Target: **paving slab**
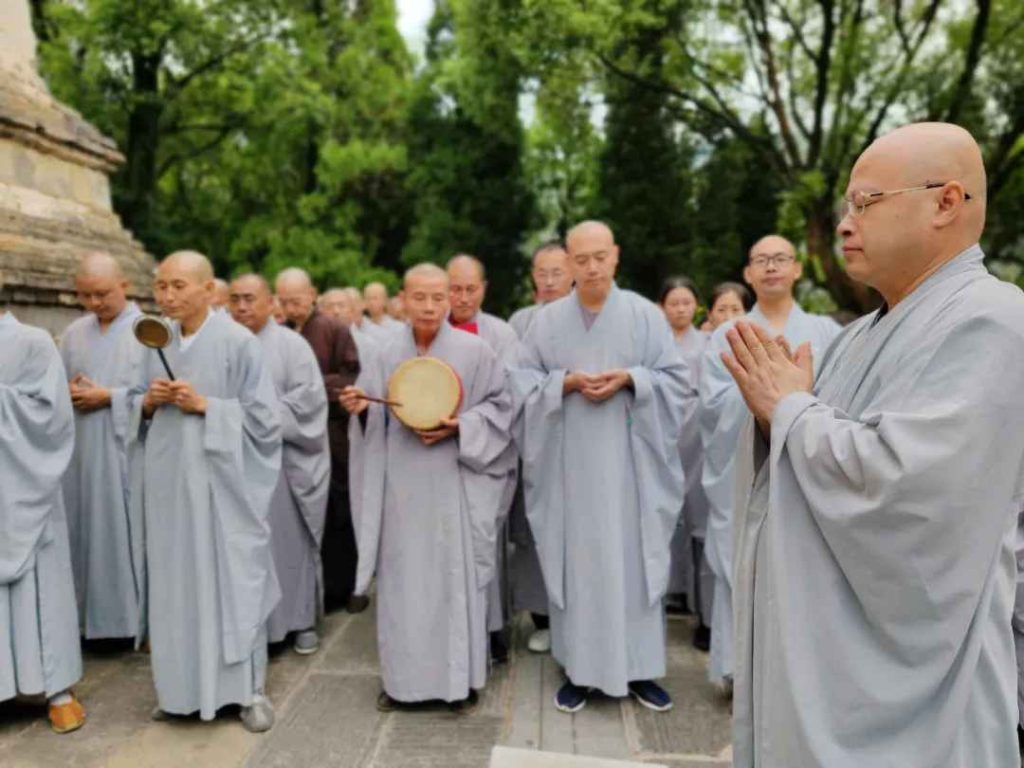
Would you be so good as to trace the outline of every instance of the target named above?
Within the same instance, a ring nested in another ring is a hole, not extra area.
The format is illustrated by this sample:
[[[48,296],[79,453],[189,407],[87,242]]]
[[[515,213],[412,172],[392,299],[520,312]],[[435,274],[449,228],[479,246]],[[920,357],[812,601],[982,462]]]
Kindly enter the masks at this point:
[[[665,765],[646,762],[625,761],[527,750],[498,746],[492,752],[489,768],[669,768]]]

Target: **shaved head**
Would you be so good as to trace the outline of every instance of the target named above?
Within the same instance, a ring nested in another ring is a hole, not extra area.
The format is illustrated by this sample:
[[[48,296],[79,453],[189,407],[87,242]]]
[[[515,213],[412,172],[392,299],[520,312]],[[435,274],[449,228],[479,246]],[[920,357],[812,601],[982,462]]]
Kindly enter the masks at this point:
[[[802,276],[802,266],[797,258],[795,246],[789,239],[777,234],[769,234],[759,239],[751,248],[748,254],[748,264],[744,270],[744,278],[762,304],[785,300],[792,296],[794,285]]]
[[[229,310],[234,320],[245,326],[254,333],[259,333],[271,319],[274,311],[274,299],[268,282],[260,275],[250,273],[234,278],[229,287]]]
[[[80,260],[77,275],[81,277],[105,277],[120,280],[124,280],[124,274],[118,261],[108,253],[97,251],[86,253]]]
[[[324,313],[341,321],[346,325],[350,325],[353,321],[353,312],[351,298],[347,291],[342,288],[331,288],[323,293],[318,300],[318,308]]]
[[[445,289],[448,287],[448,273],[436,264],[424,262],[416,265],[410,268],[404,273],[403,280],[403,288],[408,290],[411,282],[427,279],[439,280],[444,283]]]
[[[460,254],[453,257],[447,262],[446,269],[450,277],[455,272],[461,273],[466,270],[474,270],[479,281],[486,282],[486,273],[484,264],[481,260],[471,255],[465,254]]]
[[[127,304],[127,292],[130,286],[124,275],[118,262],[109,254],[102,252],[90,252],[81,258],[75,280],[76,293],[79,303],[88,311],[93,313],[102,327],[106,326],[120,315]]]
[[[567,233],[566,244],[570,267],[580,300],[587,308],[600,309],[611,290],[619,258],[619,249],[615,242],[612,230],[604,222],[589,220],[576,225]]]
[[[279,292],[282,284],[294,289],[314,290],[314,285],[308,273],[304,269],[293,267],[285,269],[278,273],[275,280],[275,284]]]
[[[595,220],[587,220],[577,224],[570,229],[566,236],[566,244],[570,251],[572,250],[571,241],[583,237],[595,237],[608,240],[613,244],[615,243],[614,235],[610,227],[603,222]]]
[[[275,279],[275,286],[279,305],[289,324],[298,330],[302,328],[311,315],[315,307],[316,297],[316,290],[308,273],[301,268],[293,267],[280,271]]]
[[[533,253],[531,275],[534,285],[536,303],[545,304],[571,293],[573,281],[568,254],[561,242],[550,242],[542,245]]]
[[[211,263],[207,257],[198,251],[188,250],[174,252],[161,261],[157,268],[157,273],[165,269],[185,272],[198,282],[214,281],[214,271]]]
[[[371,282],[364,287],[363,292],[363,296],[366,309],[371,319],[376,323],[380,323],[385,319],[388,296],[388,292],[383,283],[377,282]]]
[[[186,250],[172,253],[158,264],[154,285],[154,295],[162,310],[167,316],[179,321],[186,335],[196,330],[206,317],[213,299],[214,285],[214,275],[211,263],[204,255],[196,251]]]
[[[877,289],[890,305],[896,304],[933,272],[979,240],[984,228],[986,212],[986,175],[980,147],[970,133],[960,126],[944,123],[919,123],[901,127],[877,139],[865,150],[854,165],[846,191],[847,206],[836,230],[843,239],[844,264],[850,276]]]
[[[224,280],[219,278],[214,278],[214,296],[212,304],[215,308],[227,308],[230,292],[228,283]]]
[[[449,260],[446,271],[448,276],[450,295],[450,311],[452,320],[457,323],[463,323],[470,320],[479,312],[485,297],[487,284],[485,278],[485,270],[481,261],[473,256],[463,254],[456,256]]]

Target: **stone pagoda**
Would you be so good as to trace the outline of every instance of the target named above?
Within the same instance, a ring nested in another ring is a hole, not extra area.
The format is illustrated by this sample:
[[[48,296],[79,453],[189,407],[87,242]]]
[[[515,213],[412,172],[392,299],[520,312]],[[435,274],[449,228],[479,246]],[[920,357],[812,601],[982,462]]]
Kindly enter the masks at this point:
[[[80,311],[76,304],[73,279],[79,257],[90,250],[103,250],[118,259],[132,285],[132,298],[147,301],[154,262],[112,211],[109,177],[124,161],[115,144],[74,111],[55,100],[36,69],[36,44],[27,0],[0,0],[0,271],[3,275],[0,306],[8,305],[21,321],[43,327],[57,335]]]

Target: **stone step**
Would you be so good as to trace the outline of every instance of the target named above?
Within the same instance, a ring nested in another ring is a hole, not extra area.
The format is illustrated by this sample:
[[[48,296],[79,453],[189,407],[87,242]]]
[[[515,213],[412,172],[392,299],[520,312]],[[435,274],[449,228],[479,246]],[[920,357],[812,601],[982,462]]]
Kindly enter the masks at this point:
[[[551,752],[496,746],[492,750],[489,768],[668,768],[664,764],[617,760]]]

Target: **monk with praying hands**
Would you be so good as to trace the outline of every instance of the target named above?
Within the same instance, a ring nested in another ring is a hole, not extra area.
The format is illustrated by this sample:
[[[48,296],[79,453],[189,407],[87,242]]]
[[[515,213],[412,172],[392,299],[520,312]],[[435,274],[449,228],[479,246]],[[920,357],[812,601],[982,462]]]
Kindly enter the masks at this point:
[[[1015,531],[1024,485],[1024,294],[987,273],[979,243],[985,223],[986,178],[979,146],[967,131],[949,124],[914,124],[894,131],[869,145],[853,167],[837,224],[849,275],[879,291],[884,305],[843,330],[821,360],[817,379],[808,344],[791,351],[771,331],[740,321],[727,333],[731,351],[722,355],[752,414],[738,448],[737,486],[746,502],[736,510],[734,760],[736,768],[899,766],[903,768],[1015,768],[1019,765],[1014,645],[1011,629],[1015,576]]]

